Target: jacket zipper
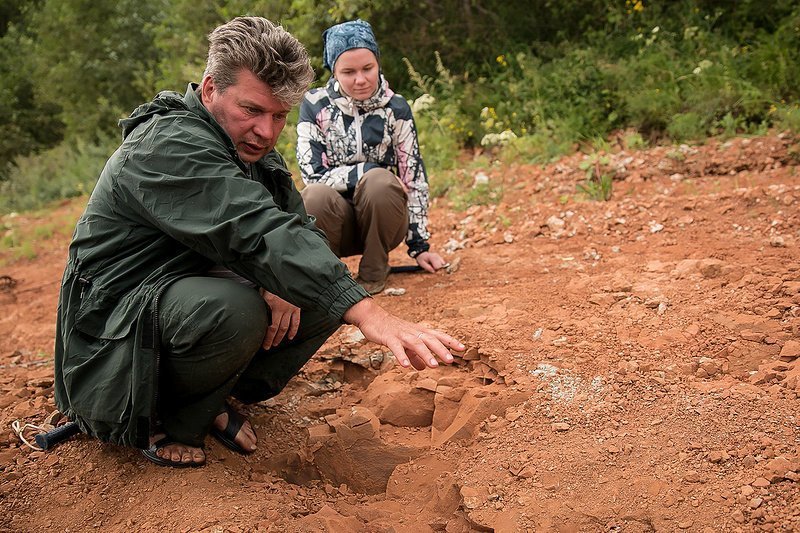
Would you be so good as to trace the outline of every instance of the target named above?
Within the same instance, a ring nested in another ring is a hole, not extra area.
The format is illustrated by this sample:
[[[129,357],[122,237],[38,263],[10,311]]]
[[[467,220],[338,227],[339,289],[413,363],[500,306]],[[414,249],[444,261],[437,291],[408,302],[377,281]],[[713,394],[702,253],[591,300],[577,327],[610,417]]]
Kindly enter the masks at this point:
[[[86,288],[91,285],[91,278],[87,277],[79,277],[78,280],[81,286],[80,291],[79,299],[82,300],[84,296]]]
[[[159,324],[159,304],[160,298],[166,288],[160,288],[154,298],[152,315],[153,325],[153,348],[155,361],[153,403],[151,407],[151,425],[150,432],[152,433],[156,428],[152,427],[157,420],[157,409],[159,396],[160,380],[160,346],[161,344]]]
[[[360,120],[360,115],[358,111],[358,108],[353,101],[352,105],[353,109],[354,122],[356,138],[356,155],[355,160],[358,162],[362,162],[364,158],[363,154],[362,145],[362,134]]]

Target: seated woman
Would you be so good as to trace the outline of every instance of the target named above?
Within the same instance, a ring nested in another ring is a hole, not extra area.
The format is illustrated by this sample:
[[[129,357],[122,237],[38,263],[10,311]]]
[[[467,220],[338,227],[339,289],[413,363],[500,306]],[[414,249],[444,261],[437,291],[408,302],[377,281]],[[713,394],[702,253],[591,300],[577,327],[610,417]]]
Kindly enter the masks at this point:
[[[390,89],[381,72],[379,48],[370,25],[361,19],[332,26],[323,33],[323,63],[333,74],[327,85],[307,92],[301,105],[298,125],[297,158],[306,187],[301,193],[308,213],[317,217],[317,226],[325,232],[332,250],[340,257],[362,254],[357,280],[369,293],[374,294],[383,291],[389,271],[388,254],[405,238],[409,253],[425,271],[434,272],[447,264],[440,255],[431,251],[428,242],[428,182],[420,151],[411,109],[407,101]]]

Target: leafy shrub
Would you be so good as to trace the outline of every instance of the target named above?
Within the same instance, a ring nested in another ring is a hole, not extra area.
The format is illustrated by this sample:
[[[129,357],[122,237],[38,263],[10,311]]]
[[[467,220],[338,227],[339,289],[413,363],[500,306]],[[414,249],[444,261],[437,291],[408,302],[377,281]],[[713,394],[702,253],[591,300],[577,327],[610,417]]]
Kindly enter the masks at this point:
[[[107,138],[96,144],[77,141],[73,144],[63,143],[38,155],[19,158],[7,181],[0,183],[0,212],[31,210],[58,199],[68,198],[90,193],[107,159],[116,147],[118,141]]]
[[[427,95],[430,100],[425,109],[425,113],[430,119],[427,130],[435,127],[443,134],[451,136],[462,146],[474,145],[476,133],[479,129],[479,113],[470,113],[477,110],[474,95],[475,88],[469,81],[469,76],[467,72],[461,79],[454,75],[444,65],[438,52],[434,54],[436,61],[436,76],[424,75],[418,72],[407,58],[404,59],[409,77],[421,95]]]
[[[696,112],[692,111],[674,114],[666,128],[666,133],[674,140],[678,142],[697,140],[706,137],[706,133],[708,129],[708,125],[706,120]]]
[[[455,168],[459,160],[461,146],[456,138],[441,124],[441,120],[432,108],[434,102],[431,98],[423,99],[424,95],[416,100],[411,102],[418,134],[420,149],[428,173],[445,171]],[[429,102],[426,106],[420,100]]]
[[[766,132],[771,126],[800,131],[800,6],[796,0],[755,1],[683,0],[676,2],[573,0],[540,3],[534,11],[525,3],[501,3],[489,10],[481,2],[424,2],[414,11],[401,1],[340,0],[323,10],[312,0],[178,0],[143,7],[131,0],[85,10],[81,0],[57,1],[18,0],[0,42],[0,72],[6,85],[0,88],[0,122],[11,132],[0,150],[0,171],[14,168],[11,159],[50,146],[65,134],[71,135],[63,145],[38,156],[19,158],[10,181],[0,185],[0,210],[19,209],[89,190],[113,144],[104,140],[75,142],[76,133],[87,139],[112,126],[115,117],[159,88],[181,89],[201,72],[205,51],[205,34],[219,22],[247,12],[280,21],[306,44],[319,68],[320,34],[328,25],[357,17],[371,20],[381,45],[381,64],[393,86],[412,101],[427,102],[427,106],[414,112],[433,193],[451,195],[459,187],[472,187],[455,172],[462,149],[484,151],[491,157],[544,163],[578,148],[608,151],[612,134],[631,150],[650,143],[698,140],[710,135],[728,136]],[[296,114],[292,115],[278,144],[296,178],[298,174],[294,156]],[[491,196],[470,189],[471,200],[480,201]]]
[[[787,129],[797,134],[800,134],[800,106],[796,104],[792,105],[782,105],[776,109],[775,113],[776,115],[776,121],[777,125],[784,129]]]

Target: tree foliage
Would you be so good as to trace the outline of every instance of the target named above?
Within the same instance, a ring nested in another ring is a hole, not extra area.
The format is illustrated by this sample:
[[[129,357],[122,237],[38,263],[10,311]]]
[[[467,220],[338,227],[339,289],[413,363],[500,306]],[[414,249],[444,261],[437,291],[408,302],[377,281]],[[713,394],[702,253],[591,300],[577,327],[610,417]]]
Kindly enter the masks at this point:
[[[35,73],[38,89],[45,98],[61,107],[68,134],[91,138],[115,130],[117,119],[150,95],[142,90],[141,82],[156,65],[158,55],[154,40],[154,26],[168,5],[166,1],[117,0],[113,2],[98,2],[94,0],[46,0],[31,18],[31,25],[36,36],[33,48],[37,66]]]
[[[676,0],[534,0],[527,2],[500,2],[485,0],[122,0],[4,0],[0,2],[0,129],[0,181],[15,158],[38,152],[61,142],[76,144],[117,135],[117,120],[162,89],[183,91],[189,81],[199,81],[204,66],[208,33],[217,25],[238,15],[261,15],[280,23],[307,46],[322,84],[330,73],[322,71],[321,34],[330,25],[359,17],[372,23],[381,48],[383,71],[395,89],[411,98],[429,90],[438,100],[429,119],[421,119],[464,144],[479,144],[482,134],[502,134],[501,126],[518,136],[537,135],[563,144],[567,138],[601,136],[614,128],[637,127],[647,133],[708,132],[770,122],[770,118],[796,112],[788,106],[800,97],[800,1],[796,0]]]
[[[30,72],[34,69],[31,55],[25,52],[33,46],[34,38],[26,24],[26,19],[31,11],[39,7],[40,2],[31,1],[27,2],[4,2],[0,8],[0,131],[4,132],[0,137],[0,180],[6,178],[15,157],[32,153],[44,147],[51,146],[60,140],[63,130],[63,125],[59,119],[60,109],[57,104],[42,98],[36,91],[35,79]]]

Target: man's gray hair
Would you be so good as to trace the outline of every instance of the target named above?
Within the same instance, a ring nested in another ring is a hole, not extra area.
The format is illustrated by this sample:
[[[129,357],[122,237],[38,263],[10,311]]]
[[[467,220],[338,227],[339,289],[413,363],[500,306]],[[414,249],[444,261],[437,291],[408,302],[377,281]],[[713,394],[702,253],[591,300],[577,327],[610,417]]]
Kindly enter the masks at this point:
[[[214,80],[216,88],[221,92],[237,82],[237,75],[241,69],[247,69],[269,86],[274,96],[283,103],[293,105],[299,103],[314,78],[307,51],[297,39],[281,27],[262,17],[238,17],[214,29],[209,35],[209,49],[206,67],[203,77],[209,76]]]

